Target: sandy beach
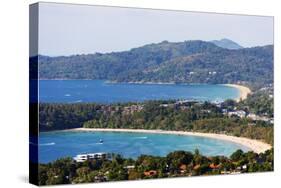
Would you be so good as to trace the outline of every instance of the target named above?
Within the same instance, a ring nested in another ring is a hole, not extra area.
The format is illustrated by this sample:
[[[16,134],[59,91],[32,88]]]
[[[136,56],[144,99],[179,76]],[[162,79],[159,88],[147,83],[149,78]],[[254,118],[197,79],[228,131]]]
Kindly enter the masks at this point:
[[[135,129],[110,129],[98,128],[100,129],[92,128],[78,128],[74,129],[70,129],[65,131],[91,131],[116,132],[127,132],[142,133],[171,134],[180,135],[193,136],[208,137],[206,138],[220,139],[220,140],[233,142],[245,146],[251,150],[257,153],[261,153],[267,150],[272,148],[272,146],[268,144],[258,140],[249,139],[249,138],[231,136],[223,134],[205,133],[194,132],[176,131],[153,130]]]
[[[241,85],[233,84],[221,84],[223,85],[236,88],[239,90],[240,94],[238,98],[235,100],[238,102],[241,100],[239,99],[244,100],[247,98],[248,94],[251,94],[251,90],[247,87]]]

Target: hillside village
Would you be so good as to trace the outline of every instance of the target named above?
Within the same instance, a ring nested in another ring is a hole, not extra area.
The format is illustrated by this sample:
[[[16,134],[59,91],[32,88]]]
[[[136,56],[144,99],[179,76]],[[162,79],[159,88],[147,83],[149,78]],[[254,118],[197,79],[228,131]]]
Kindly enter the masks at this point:
[[[170,177],[183,177],[205,175],[216,175],[220,174],[224,175],[229,174],[236,174],[252,172],[273,171],[273,149],[267,151],[263,153],[258,154],[251,152],[243,152],[242,150],[238,150],[229,157],[219,156],[204,156],[196,149],[194,152],[176,151],[170,153],[163,157],[144,155],[140,156],[136,159],[132,159],[124,158],[117,154],[111,154],[107,156],[104,154],[96,154],[95,157],[78,162],[70,158],[65,158],[57,160],[48,164],[39,164],[40,185],[71,184],[93,182],[101,182],[127,180],[133,180]]]

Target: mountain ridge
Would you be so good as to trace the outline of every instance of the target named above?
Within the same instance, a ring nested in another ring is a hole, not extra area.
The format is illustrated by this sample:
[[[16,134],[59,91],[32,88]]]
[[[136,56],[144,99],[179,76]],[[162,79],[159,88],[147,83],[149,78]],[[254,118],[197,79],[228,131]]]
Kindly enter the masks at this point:
[[[224,38],[220,40],[215,40],[209,41],[212,43],[220,47],[232,50],[235,49],[239,49],[243,48],[242,46],[235,42],[229,39],[225,38]]]
[[[210,83],[214,84],[233,83],[240,83],[259,85],[265,85],[273,82],[273,45],[268,45],[260,47],[244,48],[232,50],[220,47],[210,42],[198,40],[194,41],[174,42],[163,41],[159,43],[146,45],[126,51],[121,52],[101,53],[53,57],[43,56],[39,55],[39,79],[104,79],[119,82],[164,82],[187,83]]]

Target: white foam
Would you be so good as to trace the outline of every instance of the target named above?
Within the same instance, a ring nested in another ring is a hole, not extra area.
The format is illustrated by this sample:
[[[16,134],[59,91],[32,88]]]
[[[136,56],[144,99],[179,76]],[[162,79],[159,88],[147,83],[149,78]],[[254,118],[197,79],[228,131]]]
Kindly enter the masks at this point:
[[[68,97],[72,96],[70,94],[65,94],[64,96]]]

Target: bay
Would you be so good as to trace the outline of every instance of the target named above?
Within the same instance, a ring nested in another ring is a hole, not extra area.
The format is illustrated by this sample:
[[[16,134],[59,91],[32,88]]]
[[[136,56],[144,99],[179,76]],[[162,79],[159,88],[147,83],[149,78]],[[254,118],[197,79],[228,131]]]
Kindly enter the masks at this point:
[[[228,99],[236,99],[239,95],[238,89],[232,87],[221,85],[197,84],[143,84],[121,83],[110,83],[103,80],[39,80],[39,98],[40,102],[50,102],[73,103],[89,102],[104,103],[136,102],[142,102],[148,100],[166,100],[171,99],[188,100],[211,101],[222,101]]]
[[[249,149],[244,146],[231,142],[210,138],[194,136],[173,135],[169,134],[136,133],[116,132],[85,132],[63,131],[56,131],[52,132],[41,132],[39,138],[39,163],[45,163],[50,162],[59,158],[66,157],[72,157],[82,153],[93,153],[97,152],[116,153],[120,154],[125,157],[136,158],[142,154],[158,156],[165,156],[170,152],[177,150],[181,150],[194,152],[195,149],[199,149],[200,153],[207,156],[223,155],[228,156],[238,149],[248,151]],[[102,139],[104,143],[99,143],[100,139]]]

